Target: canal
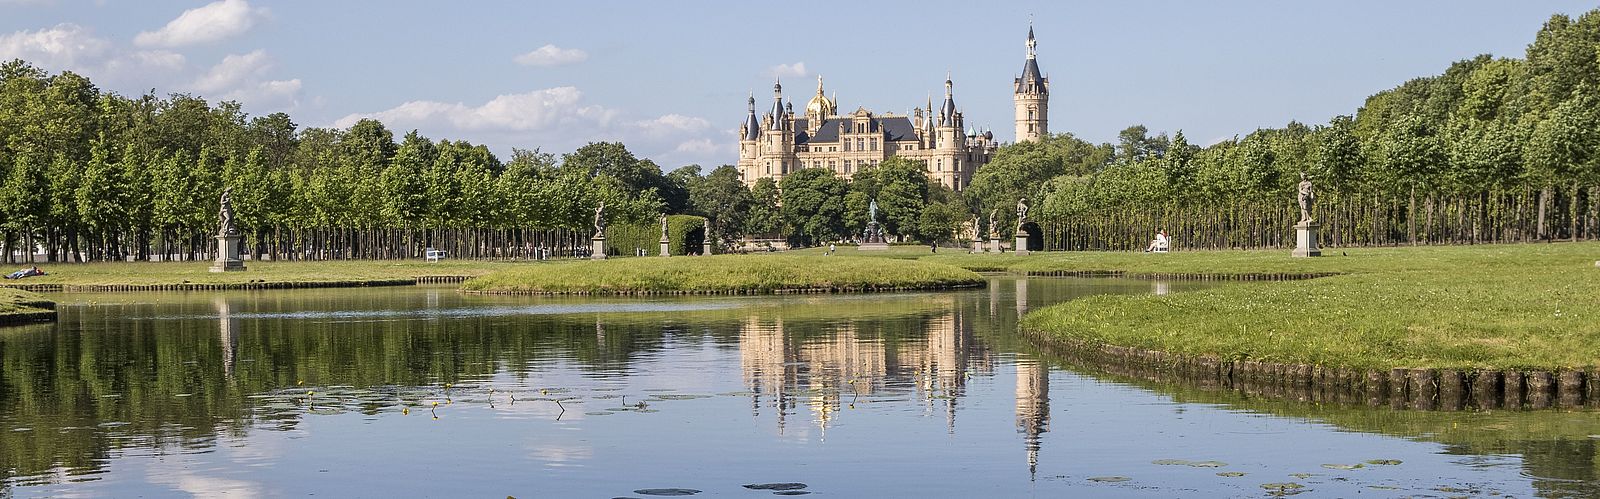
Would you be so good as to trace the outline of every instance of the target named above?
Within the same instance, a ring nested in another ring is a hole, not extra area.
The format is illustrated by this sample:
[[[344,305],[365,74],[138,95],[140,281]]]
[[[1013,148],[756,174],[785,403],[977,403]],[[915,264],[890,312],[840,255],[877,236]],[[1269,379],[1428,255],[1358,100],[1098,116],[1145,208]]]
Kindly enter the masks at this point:
[[[829,496],[848,497],[1268,496],[1508,496],[1586,497],[1600,495],[1600,415],[1591,410],[1443,412],[1298,401],[1113,375],[1046,355],[1015,333],[1016,318],[1029,309],[1097,293],[1169,293],[1209,284],[1114,279],[993,277],[986,289],[935,293],[656,298],[575,298],[460,295],[448,286],[205,293],[61,294],[59,323],[0,329],[0,496],[255,496],[640,497],[683,494],[705,497]]]

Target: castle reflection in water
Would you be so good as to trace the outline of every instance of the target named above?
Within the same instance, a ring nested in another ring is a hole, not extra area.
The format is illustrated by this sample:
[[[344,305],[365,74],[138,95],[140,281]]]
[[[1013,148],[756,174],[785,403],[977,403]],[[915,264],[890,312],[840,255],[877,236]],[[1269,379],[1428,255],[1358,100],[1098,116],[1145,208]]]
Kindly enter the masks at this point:
[[[840,320],[820,325],[812,321],[801,324],[755,315],[743,320],[738,340],[744,385],[750,393],[751,411],[759,418],[765,413],[775,419],[776,431],[783,434],[802,410],[810,415],[805,423],[816,428],[824,440],[829,426],[847,410],[873,399],[913,399],[923,402],[929,415],[941,413],[948,432],[954,432],[959,407],[971,378],[996,376],[998,354],[975,335],[975,330],[1010,325],[1027,310],[1027,280],[1017,280],[1015,316],[994,306],[1000,298],[992,295],[989,300],[959,300],[955,297],[940,297],[944,302],[927,315],[902,319],[921,323],[921,327],[894,327],[895,334],[884,334],[882,318],[869,321]],[[1015,362],[1015,422],[1022,437],[1030,474],[1037,468],[1041,436],[1049,427],[1049,366],[1035,360],[1019,357]],[[923,337],[905,337],[907,331],[925,331]]]

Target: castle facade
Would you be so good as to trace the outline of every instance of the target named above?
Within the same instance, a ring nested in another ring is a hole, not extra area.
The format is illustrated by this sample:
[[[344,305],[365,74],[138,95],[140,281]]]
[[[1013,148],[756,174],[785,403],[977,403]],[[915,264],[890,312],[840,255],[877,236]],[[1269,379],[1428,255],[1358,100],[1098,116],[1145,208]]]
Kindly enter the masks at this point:
[[[825,95],[820,75],[816,93],[807,103],[802,114],[795,114],[793,103],[784,101],[781,82],[774,85],[773,106],[758,117],[755,97],[748,98],[748,114],[738,133],[740,153],[737,165],[744,183],[750,186],[763,177],[781,181],[785,175],[803,168],[825,168],[848,180],[857,171],[872,167],[894,155],[923,162],[930,179],[956,191],[966,188],[977,168],[989,161],[998,146],[992,133],[968,127],[953,100],[953,82],[947,77],[943,102],[936,110],[930,99],[925,108],[917,108],[910,117],[892,113],[876,114],[862,107],[847,114],[840,114],[835,100]],[[1049,85],[1035,61],[1035,38],[1030,27],[1026,44],[1027,57],[1022,75],[1013,80],[1017,141],[1038,140],[1047,134]]]

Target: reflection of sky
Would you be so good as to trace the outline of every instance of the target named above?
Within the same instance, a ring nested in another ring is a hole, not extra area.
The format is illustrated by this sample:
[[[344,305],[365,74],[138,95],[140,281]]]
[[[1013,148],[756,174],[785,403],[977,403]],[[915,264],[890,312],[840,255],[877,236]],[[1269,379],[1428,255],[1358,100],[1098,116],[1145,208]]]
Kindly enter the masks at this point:
[[[1218,405],[1174,402],[1169,395],[1046,367],[996,328],[1013,323],[1017,303],[1001,303],[990,319],[989,296],[1009,301],[1023,289],[1033,309],[1074,294],[1051,279],[1031,279],[1020,286],[1007,281],[992,291],[955,292],[941,310],[892,320],[926,329],[882,333],[878,319],[832,317],[786,320],[772,310],[751,311],[732,343],[706,335],[679,317],[657,348],[631,355],[625,367],[601,372],[562,351],[548,351],[535,368],[520,367],[458,382],[451,401],[430,412],[424,404],[441,398],[431,386],[426,397],[412,398],[409,416],[390,405],[373,416],[350,410],[307,413],[296,405],[286,409],[299,421],[284,431],[273,421],[260,421],[242,436],[224,436],[207,445],[116,452],[108,469],[94,482],[14,489],[19,494],[260,496],[620,496],[640,488],[687,487],[718,495],[748,494],[742,483],[803,481],[816,493],[840,496],[1047,496],[1079,493],[1096,496],[1259,496],[1261,482],[1303,482],[1318,496],[1377,496],[1426,493],[1439,486],[1470,486],[1520,496],[1533,493],[1518,458],[1452,456],[1439,444],[1357,432],[1298,418],[1266,416]],[[1322,464],[1354,464],[1373,459],[1399,459],[1404,465],[1347,471],[1326,469]],[[1156,459],[1218,460],[1229,464],[1221,469],[1154,465]],[[1030,424],[1039,442],[1037,473],[1029,474],[1027,444]],[[327,316],[262,313],[259,321],[317,321]],[[1111,475],[1133,478],[1121,484],[1088,482],[1088,477]],[[1124,282],[1117,288],[1150,293],[1150,283]],[[491,305],[485,315],[510,314],[520,306]],[[199,317],[204,314],[156,312],[147,317]],[[611,328],[609,335],[646,334],[637,328]],[[774,379],[750,379],[752,362]],[[617,410],[644,401],[651,412]],[[1243,478],[1217,477],[1218,470],[1249,473]],[[660,400],[665,395],[705,395],[691,400]],[[748,357],[758,341],[766,356]],[[545,318],[544,328],[572,319]],[[437,296],[449,308],[456,296]],[[709,298],[708,305],[741,302]],[[865,294],[842,298],[870,302]],[[563,398],[564,411],[549,398]],[[1316,474],[1299,480],[1289,473]]]

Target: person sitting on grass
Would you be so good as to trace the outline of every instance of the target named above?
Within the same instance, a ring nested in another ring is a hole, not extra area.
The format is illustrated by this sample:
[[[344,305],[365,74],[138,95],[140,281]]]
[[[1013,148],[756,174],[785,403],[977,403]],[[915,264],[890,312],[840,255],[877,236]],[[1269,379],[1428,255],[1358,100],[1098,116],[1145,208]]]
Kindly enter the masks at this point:
[[[1158,231],[1155,237],[1150,243],[1145,250],[1145,252],[1166,252],[1169,248],[1169,239],[1166,231],[1163,229]]]

